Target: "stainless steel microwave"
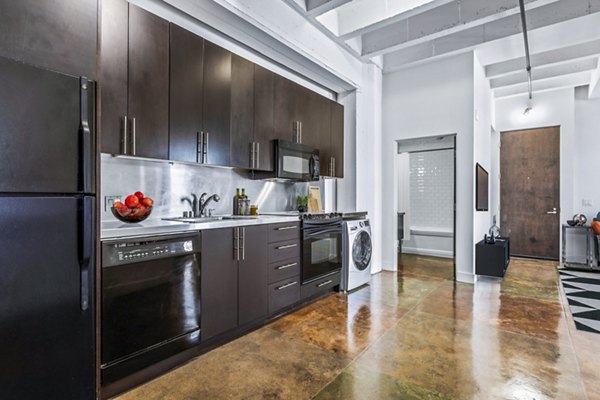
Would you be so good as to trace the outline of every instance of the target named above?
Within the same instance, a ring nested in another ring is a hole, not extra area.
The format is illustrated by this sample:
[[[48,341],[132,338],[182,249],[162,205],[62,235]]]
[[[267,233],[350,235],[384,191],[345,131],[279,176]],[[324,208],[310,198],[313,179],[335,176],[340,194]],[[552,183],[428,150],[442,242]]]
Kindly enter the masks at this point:
[[[285,180],[308,181],[319,181],[320,175],[319,150],[305,145],[283,140],[276,140],[275,143],[275,178]]]

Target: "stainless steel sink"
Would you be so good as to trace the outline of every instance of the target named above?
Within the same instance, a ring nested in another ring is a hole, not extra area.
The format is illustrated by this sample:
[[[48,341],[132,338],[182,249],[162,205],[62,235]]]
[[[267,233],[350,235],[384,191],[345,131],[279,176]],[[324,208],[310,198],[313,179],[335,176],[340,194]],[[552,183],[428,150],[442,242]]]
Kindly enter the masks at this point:
[[[258,217],[258,215],[225,215],[220,217],[223,219],[226,220],[250,220],[257,219]]]
[[[183,217],[161,218],[164,220],[180,222],[191,223],[203,223],[219,221],[224,219],[224,217],[220,216],[212,216],[210,217],[190,217],[192,218],[184,217]]]

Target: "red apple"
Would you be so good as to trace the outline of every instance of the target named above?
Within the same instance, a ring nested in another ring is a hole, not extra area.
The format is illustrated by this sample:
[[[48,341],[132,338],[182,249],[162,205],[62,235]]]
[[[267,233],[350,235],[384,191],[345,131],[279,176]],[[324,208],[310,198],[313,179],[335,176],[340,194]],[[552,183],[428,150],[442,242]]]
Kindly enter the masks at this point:
[[[141,200],[142,204],[146,206],[147,207],[152,207],[153,205],[153,200],[151,198],[147,197],[146,197]]]
[[[140,200],[142,200],[144,198],[144,194],[142,192],[138,191],[133,194]]]
[[[139,204],[139,199],[137,196],[133,195],[130,195],[125,199],[125,203],[128,207],[133,208],[137,207]]]

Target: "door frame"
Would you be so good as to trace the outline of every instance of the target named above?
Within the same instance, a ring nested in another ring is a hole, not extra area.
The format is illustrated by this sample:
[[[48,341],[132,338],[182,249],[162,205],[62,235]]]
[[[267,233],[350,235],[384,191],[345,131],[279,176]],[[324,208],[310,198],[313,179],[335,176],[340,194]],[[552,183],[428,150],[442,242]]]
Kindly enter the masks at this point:
[[[560,257],[562,252],[562,236],[561,221],[563,220],[562,215],[562,182],[561,178],[563,165],[562,160],[562,125],[543,125],[545,126],[528,127],[499,131],[499,140],[500,146],[498,150],[499,152],[498,158],[499,162],[499,187],[498,210],[498,219],[501,227],[502,209],[502,177],[500,172],[502,169],[502,163],[501,150],[503,134],[521,131],[554,128],[558,128],[559,142],[559,149],[558,153],[559,161],[558,188],[558,213],[559,217],[558,232],[558,253],[557,258],[546,257],[526,256],[519,255],[514,257],[538,260],[560,261]]]
[[[457,185],[457,133],[450,133],[446,134],[442,134],[396,139],[393,140],[392,150],[393,154],[393,205],[392,209],[393,213],[389,217],[391,218],[394,232],[394,253],[393,257],[394,263],[394,271],[398,271],[398,251],[397,240],[398,224],[397,220],[398,206],[398,167],[397,163],[398,147],[401,142],[417,140],[434,140],[441,137],[451,137],[453,149],[453,243],[452,248],[453,276],[453,280],[456,281],[457,272],[456,259],[456,226],[457,220],[456,216],[457,210],[457,193],[456,189]],[[445,150],[443,149],[438,149],[429,151]]]

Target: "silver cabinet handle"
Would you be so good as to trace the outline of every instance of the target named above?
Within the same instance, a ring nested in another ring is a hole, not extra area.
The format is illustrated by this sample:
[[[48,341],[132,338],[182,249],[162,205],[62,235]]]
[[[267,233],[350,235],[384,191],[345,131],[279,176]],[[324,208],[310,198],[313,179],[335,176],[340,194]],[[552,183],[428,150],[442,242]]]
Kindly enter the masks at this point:
[[[201,132],[196,132],[196,162],[199,163],[203,163],[204,161],[204,132],[200,131]]]
[[[239,259],[239,228],[234,228],[234,246],[233,244],[234,250],[234,260],[238,261]]]
[[[242,228],[241,242],[242,254],[242,260],[245,260],[245,228]]]
[[[127,138],[128,134],[128,118],[126,114],[123,118],[122,123],[121,149],[122,153],[122,154],[127,155],[128,149],[128,142]]]
[[[281,231],[286,230],[295,229],[298,227],[295,225],[293,226],[289,226],[276,228],[277,231]]]
[[[260,167],[260,144],[259,142],[255,142],[256,148],[256,153],[255,157],[256,167],[254,168],[259,169]]]
[[[551,214],[553,215],[558,214],[557,209],[558,208],[553,208],[553,210],[545,212],[547,213],[545,214]]]
[[[292,248],[297,246],[297,244],[291,244],[289,245],[284,245],[276,247],[277,250],[280,250],[285,249]]]
[[[276,267],[276,270],[281,270],[289,268],[297,265],[297,263],[292,263],[288,264]]]
[[[203,163],[208,163],[209,145],[209,132],[205,132],[204,135],[204,148]]]
[[[336,158],[334,157],[330,158],[332,159],[332,177],[335,177],[336,175]]]
[[[285,284],[277,288],[277,290],[282,290],[295,285],[299,282],[295,281],[287,284]]]
[[[318,288],[325,286],[333,282],[332,280],[328,280],[328,281],[323,282],[317,285]]]
[[[255,142],[251,142],[250,155],[250,168],[253,169],[254,169],[255,163],[254,157],[255,153]]]
[[[135,156],[136,154],[136,120],[134,116],[131,121],[131,133],[132,131],[131,138],[131,155]]]
[[[300,121],[294,121],[293,124],[294,141],[297,143],[301,144],[302,142],[302,122]]]

